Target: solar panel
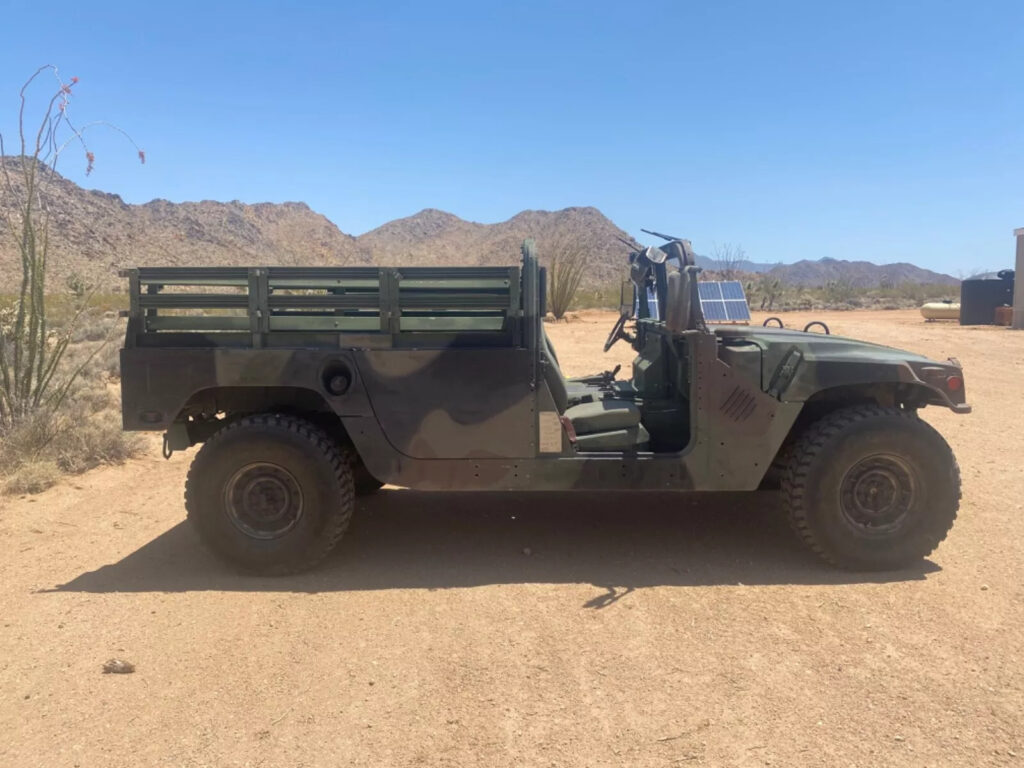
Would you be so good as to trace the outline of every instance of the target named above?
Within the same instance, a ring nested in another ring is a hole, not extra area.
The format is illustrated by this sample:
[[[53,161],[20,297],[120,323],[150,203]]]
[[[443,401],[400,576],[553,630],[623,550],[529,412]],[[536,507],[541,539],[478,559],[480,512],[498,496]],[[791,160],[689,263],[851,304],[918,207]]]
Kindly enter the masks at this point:
[[[704,317],[707,322],[716,323],[738,323],[749,322],[751,318],[748,304],[741,283],[737,281],[727,281],[723,282],[707,281],[698,283],[698,291]]]

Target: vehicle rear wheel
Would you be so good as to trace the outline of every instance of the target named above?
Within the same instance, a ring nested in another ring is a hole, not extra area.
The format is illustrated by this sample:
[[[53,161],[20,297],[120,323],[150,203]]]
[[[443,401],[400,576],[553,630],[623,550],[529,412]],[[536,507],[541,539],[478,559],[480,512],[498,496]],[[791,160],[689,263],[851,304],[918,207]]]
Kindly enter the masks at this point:
[[[327,435],[305,420],[283,415],[261,414],[234,421],[213,435],[198,452],[190,468],[186,484],[185,500],[187,515],[203,542],[220,557],[246,570],[262,574],[277,575],[298,572],[315,566],[333,549],[347,528],[354,506],[353,470]]]
[[[855,570],[884,570],[905,567],[927,556],[944,539],[956,518],[961,494],[959,467],[944,438],[914,413],[895,408],[863,405],[839,409],[813,424],[796,441],[781,485],[792,528],[813,551],[832,564]]]

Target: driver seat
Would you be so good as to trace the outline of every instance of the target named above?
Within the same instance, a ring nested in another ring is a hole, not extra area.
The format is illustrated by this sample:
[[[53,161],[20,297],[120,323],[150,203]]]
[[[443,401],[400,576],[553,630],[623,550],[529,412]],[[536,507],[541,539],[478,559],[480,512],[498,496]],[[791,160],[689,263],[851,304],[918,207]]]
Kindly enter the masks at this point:
[[[641,422],[641,410],[634,400],[615,396],[615,390],[602,390],[599,386],[567,381],[559,367],[550,343],[545,333],[541,354],[542,372],[559,414],[568,417],[577,435],[576,445],[580,451],[611,451],[644,450],[649,446],[650,435]],[[570,396],[570,385],[574,397],[585,397],[590,399],[574,401]],[[628,382],[615,382],[631,387]]]
[[[593,377],[586,377],[590,380],[571,380],[566,378],[561,370],[556,351],[546,332],[542,325],[542,338],[543,346],[542,363],[553,368],[555,373],[561,380],[561,387],[566,391],[568,406],[577,405],[583,403],[592,402],[609,397],[628,399],[634,399],[637,395],[637,389],[630,380],[613,380],[608,382],[596,383],[597,376]]]

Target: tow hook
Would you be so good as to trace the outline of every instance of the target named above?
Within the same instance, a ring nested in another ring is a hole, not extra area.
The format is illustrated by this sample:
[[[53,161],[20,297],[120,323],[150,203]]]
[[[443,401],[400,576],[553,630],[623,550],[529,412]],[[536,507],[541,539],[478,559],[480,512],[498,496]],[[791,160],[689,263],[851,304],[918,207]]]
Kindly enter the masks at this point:
[[[192,444],[187,425],[181,422],[176,422],[171,424],[167,431],[163,434],[163,443],[162,454],[165,459],[169,459],[175,450],[187,450]]]

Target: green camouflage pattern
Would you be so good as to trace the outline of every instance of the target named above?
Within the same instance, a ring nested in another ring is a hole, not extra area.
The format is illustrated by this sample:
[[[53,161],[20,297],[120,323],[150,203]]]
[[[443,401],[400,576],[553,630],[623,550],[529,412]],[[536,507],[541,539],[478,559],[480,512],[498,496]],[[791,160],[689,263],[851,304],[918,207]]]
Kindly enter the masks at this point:
[[[127,271],[132,301],[121,369],[124,429],[165,431],[168,449],[179,450],[206,439],[227,417],[264,411],[301,413],[351,445],[371,474],[382,481],[412,488],[446,490],[547,489],[756,490],[801,417],[835,403],[873,401],[915,408],[934,404],[967,413],[963,385],[952,389],[946,382],[963,374],[955,360],[941,363],[913,354],[845,338],[777,329],[705,325],[696,302],[689,306],[686,327],[675,331],[648,315],[641,300],[635,329],[637,403],[656,443],[651,450],[579,452],[550,385],[552,364],[543,351],[544,276],[528,243],[520,266],[504,268],[167,269]],[[640,252],[631,256],[631,275],[638,288],[653,279],[661,293],[674,256],[685,267],[689,250],[677,241],[662,248],[663,257]]]

